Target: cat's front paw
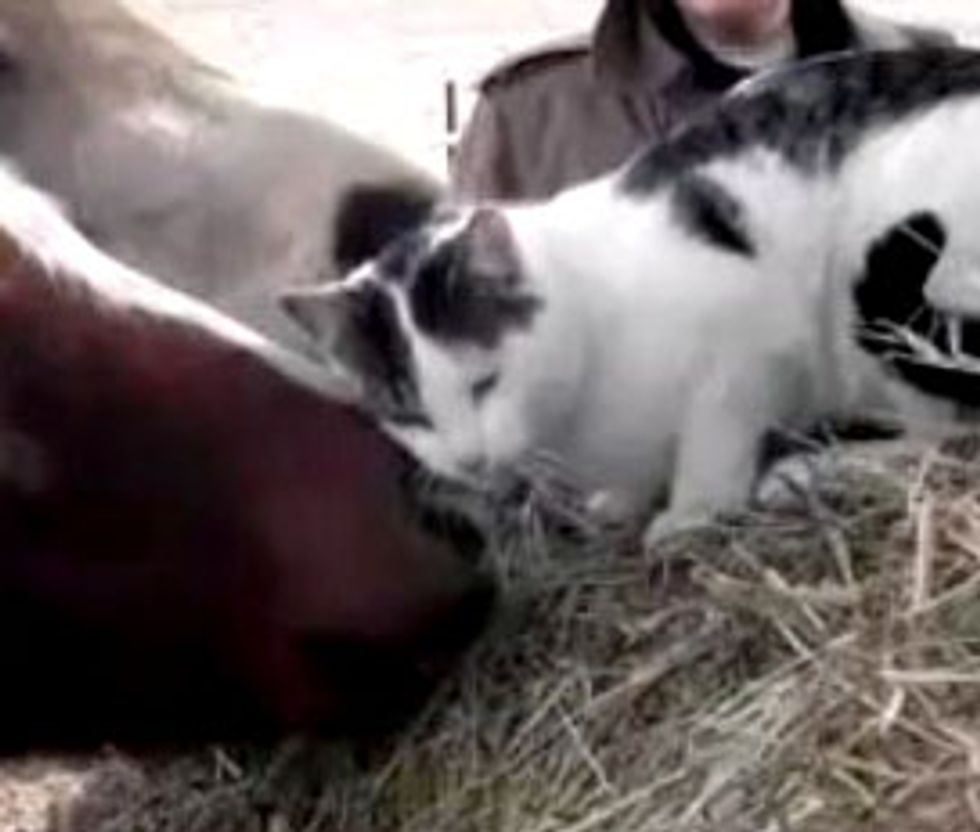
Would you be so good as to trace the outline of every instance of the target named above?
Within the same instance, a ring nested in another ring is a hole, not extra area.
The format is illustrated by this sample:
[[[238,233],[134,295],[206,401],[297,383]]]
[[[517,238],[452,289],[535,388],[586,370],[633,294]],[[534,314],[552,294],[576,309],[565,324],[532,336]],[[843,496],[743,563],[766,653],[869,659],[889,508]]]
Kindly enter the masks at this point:
[[[642,541],[644,549],[650,549],[655,548],[676,535],[710,526],[712,519],[711,512],[700,510],[667,510],[655,516],[646,529],[643,535]]]

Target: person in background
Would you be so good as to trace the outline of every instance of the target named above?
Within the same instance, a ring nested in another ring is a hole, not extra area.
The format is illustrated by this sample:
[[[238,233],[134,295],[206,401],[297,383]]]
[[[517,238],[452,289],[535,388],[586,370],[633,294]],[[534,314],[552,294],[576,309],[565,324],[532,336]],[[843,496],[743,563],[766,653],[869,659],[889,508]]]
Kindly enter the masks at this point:
[[[738,82],[756,71],[820,54],[853,49],[952,45],[954,39],[946,32],[901,25],[850,8],[838,0],[607,0],[593,33],[512,57],[491,71],[482,81],[475,109],[456,150],[452,174],[454,192],[464,199],[515,199],[547,197],[561,189],[612,170],[651,139],[663,135]]]

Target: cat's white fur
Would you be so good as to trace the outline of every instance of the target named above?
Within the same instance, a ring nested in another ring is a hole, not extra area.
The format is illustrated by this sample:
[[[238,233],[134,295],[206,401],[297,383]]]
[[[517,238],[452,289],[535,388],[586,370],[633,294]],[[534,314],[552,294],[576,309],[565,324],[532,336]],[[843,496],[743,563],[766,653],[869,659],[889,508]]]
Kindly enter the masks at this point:
[[[603,496],[601,501],[639,513],[666,496],[667,509],[648,530],[651,536],[746,502],[753,484],[760,441],[770,428],[806,429],[818,417],[848,417],[883,411],[920,430],[943,429],[953,423],[953,408],[893,379],[855,343],[852,283],[863,272],[868,243],[908,215],[926,208],[942,216],[950,233],[949,245],[925,292],[938,307],[966,312],[980,310],[980,228],[980,158],[970,147],[980,130],[980,102],[950,103],[869,135],[832,176],[812,177],[761,146],[700,168],[742,202],[759,255],[750,259],[695,239],[670,216],[669,187],[648,196],[626,195],[617,186],[617,174],[570,190],[545,203],[499,207],[516,245],[527,289],[544,301],[531,326],[509,332],[495,350],[461,346],[430,339],[415,326],[403,294],[389,286],[411,345],[421,398],[436,428],[388,426],[392,434],[437,471],[463,478],[511,468],[542,452],[556,456],[582,487]],[[499,373],[499,384],[478,402],[471,386],[489,373]],[[348,280],[382,282],[370,263]],[[440,233],[456,233],[469,219],[465,216]]]

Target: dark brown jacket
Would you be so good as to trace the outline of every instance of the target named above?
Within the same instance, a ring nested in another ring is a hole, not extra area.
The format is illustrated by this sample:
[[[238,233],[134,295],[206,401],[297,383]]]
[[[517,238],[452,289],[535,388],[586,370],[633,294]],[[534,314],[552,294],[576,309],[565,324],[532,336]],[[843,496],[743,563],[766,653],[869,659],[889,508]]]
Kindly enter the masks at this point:
[[[593,34],[549,45],[510,59],[484,77],[475,111],[458,147],[454,173],[455,190],[462,197],[500,199],[543,197],[614,168],[653,137],[659,136],[746,76],[744,72],[718,62],[690,36],[671,0],[608,0]],[[799,58],[854,48],[897,48],[953,42],[947,33],[898,25],[843,6],[839,0],[796,0],[792,16]]]

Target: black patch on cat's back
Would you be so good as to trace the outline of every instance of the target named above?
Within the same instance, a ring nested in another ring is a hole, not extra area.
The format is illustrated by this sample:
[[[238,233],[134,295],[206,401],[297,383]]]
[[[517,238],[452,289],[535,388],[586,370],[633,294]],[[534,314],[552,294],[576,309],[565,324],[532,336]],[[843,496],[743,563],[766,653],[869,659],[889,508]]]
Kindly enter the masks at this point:
[[[933,396],[969,409],[980,409],[980,378],[977,374],[952,367],[938,365],[905,355],[896,355],[891,362],[895,371],[903,381],[922,393]],[[969,326],[980,326],[980,324],[972,324]]]
[[[451,342],[475,344],[485,349],[494,349],[507,333],[517,329],[528,329],[541,305],[540,299],[526,292],[521,275],[482,274],[470,264],[465,243],[462,239],[453,239],[440,244],[423,259],[408,288],[408,296],[414,321],[421,331],[435,339]]]
[[[335,222],[334,247],[331,253],[334,264],[342,271],[348,271],[379,254],[385,246],[419,226],[428,219],[435,205],[435,195],[422,189],[418,184],[355,184],[340,197]]]
[[[674,217],[684,229],[704,242],[731,253],[752,258],[757,251],[749,230],[744,205],[720,183],[706,175],[693,173],[682,177],[674,186],[671,195],[671,204]]]
[[[936,325],[924,295],[924,287],[947,242],[947,232],[940,218],[933,212],[922,211],[912,214],[887,229],[870,246],[866,255],[863,274],[854,286],[853,293],[857,311],[859,343],[870,352],[880,353],[887,349],[877,333],[884,327],[897,325],[907,327],[926,338]]]
[[[628,193],[649,193],[712,160],[731,157],[758,146],[769,150],[805,172],[837,167],[867,131],[883,123],[894,122],[950,98],[980,94],[980,52],[968,49],[935,47],[911,50],[854,52],[816,58],[766,73],[745,83],[663,141],[653,144],[624,169],[620,186]]]
[[[863,348],[883,361],[892,373],[920,392],[972,408],[980,406],[980,379],[977,375],[932,361],[925,361],[911,348],[889,336],[891,326],[901,326],[930,343],[941,354],[948,356],[949,346],[939,313],[930,307],[924,294],[924,288],[933,269],[941,257],[948,241],[948,232],[940,217],[933,212],[921,211],[888,228],[870,245],[866,258],[864,272],[853,290],[857,313],[857,340]],[[974,356],[980,355],[980,321],[962,321],[962,349]]]

